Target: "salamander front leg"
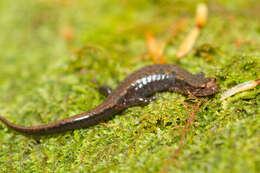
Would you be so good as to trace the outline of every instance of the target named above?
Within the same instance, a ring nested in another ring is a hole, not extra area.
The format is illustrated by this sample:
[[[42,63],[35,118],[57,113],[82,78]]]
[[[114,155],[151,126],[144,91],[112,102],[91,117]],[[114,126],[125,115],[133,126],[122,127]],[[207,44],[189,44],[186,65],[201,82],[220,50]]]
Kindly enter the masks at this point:
[[[144,98],[144,102],[142,103],[147,104],[157,99],[159,95],[152,95],[152,96]]]
[[[112,91],[111,87],[110,87],[106,85],[102,85],[104,86],[99,86],[98,89],[100,93],[106,97],[112,93]]]
[[[158,95],[153,95],[149,97],[140,97],[133,99],[129,100],[128,104],[132,106],[138,105],[136,106],[140,105],[144,106],[148,104],[152,101],[156,100],[158,97]]]
[[[169,91],[172,92],[176,92],[182,94],[187,94],[187,92],[185,88],[179,89],[181,88],[175,87],[169,88]]]

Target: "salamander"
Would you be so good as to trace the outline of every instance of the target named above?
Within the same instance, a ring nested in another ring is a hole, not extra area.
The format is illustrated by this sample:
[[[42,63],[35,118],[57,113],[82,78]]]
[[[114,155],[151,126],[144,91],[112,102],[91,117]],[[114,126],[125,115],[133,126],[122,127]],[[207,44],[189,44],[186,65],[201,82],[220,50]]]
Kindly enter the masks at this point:
[[[31,135],[44,135],[58,133],[81,128],[85,128],[97,124],[102,121],[110,119],[112,115],[116,114],[129,107],[141,105],[145,105],[157,98],[155,93],[164,91],[175,92],[185,95],[191,94],[198,97],[209,96],[214,94],[219,91],[219,86],[216,82],[216,78],[206,78],[203,72],[194,75],[179,66],[166,64],[158,64],[147,66],[133,73],[120,83],[117,88],[112,91],[108,86],[98,88],[103,94],[107,96],[103,103],[92,109],[83,113],[49,124],[29,127],[19,126],[12,123],[0,115],[0,120],[10,128],[21,133]]]

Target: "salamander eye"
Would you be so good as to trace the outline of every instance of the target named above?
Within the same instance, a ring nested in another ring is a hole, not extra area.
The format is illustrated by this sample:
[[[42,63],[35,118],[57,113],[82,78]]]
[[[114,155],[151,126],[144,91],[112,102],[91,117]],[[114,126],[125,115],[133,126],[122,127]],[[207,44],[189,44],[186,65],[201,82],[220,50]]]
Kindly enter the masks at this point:
[[[215,78],[211,78],[210,80],[206,85],[207,87],[211,87],[215,85],[216,83],[216,79]]]

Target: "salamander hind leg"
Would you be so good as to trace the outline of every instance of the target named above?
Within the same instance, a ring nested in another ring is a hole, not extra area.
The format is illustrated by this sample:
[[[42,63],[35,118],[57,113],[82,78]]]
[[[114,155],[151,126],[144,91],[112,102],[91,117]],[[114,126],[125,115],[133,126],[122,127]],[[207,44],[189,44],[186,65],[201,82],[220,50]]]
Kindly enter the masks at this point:
[[[106,85],[102,85],[104,86],[99,86],[98,89],[100,93],[106,97],[112,93],[112,91],[111,87],[110,87]]]
[[[205,78],[205,74],[202,72],[200,72],[195,75],[198,79],[202,79]]]

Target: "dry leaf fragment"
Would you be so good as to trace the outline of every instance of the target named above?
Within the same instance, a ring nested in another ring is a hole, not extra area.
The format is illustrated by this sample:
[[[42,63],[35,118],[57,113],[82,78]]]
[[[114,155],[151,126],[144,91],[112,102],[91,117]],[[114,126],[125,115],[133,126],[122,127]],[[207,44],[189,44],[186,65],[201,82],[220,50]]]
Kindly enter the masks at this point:
[[[197,27],[198,27],[200,28],[204,26],[207,20],[208,12],[208,10],[206,4],[202,3],[197,6],[196,22]]]
[[[208,13],[207,6],[204,4],[199,4],[197,7],[196,21],[196,25],[184,40],[179,49],[177,53],[177,57],[180,58],[184,56],[191,51],[195,43],[195,42],[199,35],[201,29],[205,24],[207,19]]]
[[[158,42],[155,37],[154,37],[152,33],[148,32],[146,34],[146,43],[148,52],[150,56],[154,62],[155,63],[166,63],[166,61],[163,57],[163,53],[165,46],[165,42],[161,43],[158,43]]]
[[[187,54],[189,52],[190,52],[193,47],[196,40],[199,35],[200,31],[200,28],[196,27],[194,28],[193,29],[184,40],[179,49],[177,53],[177,57],[180,58]]]
[[[231,96],[236,94],[237,93],[252,89],[259,85],[260,85],[260,79],[256,79],[258,80],[253,80],[242,83],[239,84],[229,89],[222,94],[220,100],[223,100]]]

